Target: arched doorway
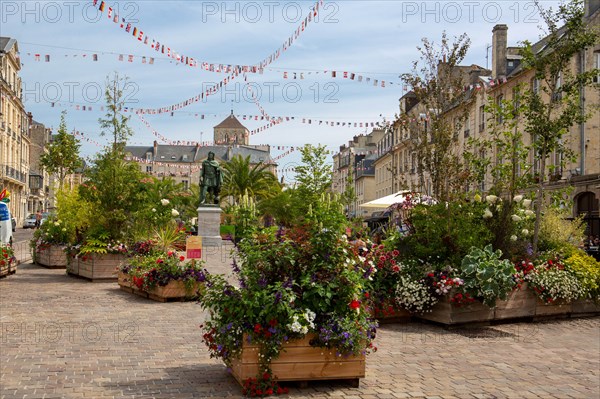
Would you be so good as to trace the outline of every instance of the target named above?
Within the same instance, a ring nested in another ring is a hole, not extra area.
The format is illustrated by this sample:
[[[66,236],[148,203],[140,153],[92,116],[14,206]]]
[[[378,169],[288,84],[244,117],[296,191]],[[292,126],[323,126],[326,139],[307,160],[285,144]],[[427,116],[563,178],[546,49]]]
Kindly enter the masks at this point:
[[[599,201],[593,192],[585,192],[580,194],[576,198],[577,216],[583,216],[583,219],[587,226],[586,231],[586,236],[600,236],[600,226]]]

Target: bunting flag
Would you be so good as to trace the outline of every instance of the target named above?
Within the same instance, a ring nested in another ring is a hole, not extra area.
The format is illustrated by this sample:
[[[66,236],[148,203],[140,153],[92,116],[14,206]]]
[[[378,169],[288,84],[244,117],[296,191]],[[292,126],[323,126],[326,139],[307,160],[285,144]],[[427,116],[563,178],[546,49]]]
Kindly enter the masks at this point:
[[[219,64],[216,69],[214,64],[198,61],[191,57],[183,55],[167,46],[162,42],[143,33],[145,31],[138,27],[133,27],[132,37],[141,43],[148,45],[157,52],[165,54],[176,61],[191,67],[200,67],[208,71],[215,72],[224,72],[228,73],[234,69],[239,68],[244,72],[256,73],[263,69],[279,58],[282,52],[286,51],[305,29],[309,23],[315,20],[319,10],[319,6],[323,6],[323,0],[318,0],[311,8],[306,18],[301,23],[296,30],[282,45],[256,65],[251,66],[247,65],[227,65]],[[109,20],[115,22],[119,22],[119,17],[112,7],[109,7],[107,15]],[[131,23],[125,24],[125,19],[121,17],[121,23],[116,25],[127,33],[131,32]],[[105,3],[103,0],[98,7],[99,12],[104,13]],[[92,0],[92,4],[95,8],[98,1]]]
[[[332,78],[340,78],[338,71],[330,71],[326,70],[320,71],[296,72],[292,72],[279,69],[273,69],[269,68],[270,71],[274,71],[279,73],[283,73],[283,79],[288,79],[291,75],[291,79],[299,79],[301,80],[306,79],[305,75],[308,76],[321,74],[325,76],[329,75]],[[399,82],[395,82],[387,80],[383,80],[373,79],[370,77],[364,77],[366,82],[370,83],[372,79],[374,83],[373,86],[386,88],[386,84],[389,85],[395,85],[402,88],[406,92],[406,87],[402,86]],[[348,79],[359,83],[363,83],[363,75],[359,75],[358,73],[348,72],[343,72],[343,79]]]
[[[283,153],[279,155],[272,158],[273,163],[274,162],[279,160],[289,155],[294,152],[294,147],[291,147],[290,149]]]
[[[259,133],[283,122],[285,120],[281,117],[277,118],[275,118],[271,119],[269,123],[266,125],[260,127],[249,132],[251,136]]]

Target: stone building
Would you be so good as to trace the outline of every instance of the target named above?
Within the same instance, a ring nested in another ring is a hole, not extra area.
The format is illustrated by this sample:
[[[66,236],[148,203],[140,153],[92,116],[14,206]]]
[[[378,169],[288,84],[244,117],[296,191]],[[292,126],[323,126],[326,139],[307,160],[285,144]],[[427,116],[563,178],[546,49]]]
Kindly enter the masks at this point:
[[[127,159],[137,162],[140,166],[141,171],[156,177],[172,177],[176,183],[182,183],[185,189],[194,184],[199,184],[201,166],[203,161],[208,158],[208,153],[213,152],[217,161],[222,165],[238,155],[244,157],[250,156],[251,166],[262,162],[269,165],[268,170],[276,175],[276,165],[272,160],[270,153],[270,146],[249,144],[249,132],[232,113],[224,120],[214,127],[214,145],[201,146],[200,144],[192,145],[175,145],[159,144],[155,140],[152,146],[127,146],[125,150]]]
[[[51,188],[52,184],[51,177],[45,169],[41,167],[40,162],[41,157],[48,152],[47,145],[52,141],[52,131],[41,123],[31,120],[30,124],[31,142],[29,158],[30,167],[29,180],[29,194],[27,208],[27,213],[36,213],[38,210],[42,212],[52,207],[51,201]]]
[[[5,37],[0,37],[0,190],[7,189],[10,193],[9,208],[18,225],[21,225],[28,212],[29,184],[29,155],[31,142],[29,128],[29,119],[22,100],[22,86],[19,74],[21,63],[19,56],[19,48],[16,39]]]

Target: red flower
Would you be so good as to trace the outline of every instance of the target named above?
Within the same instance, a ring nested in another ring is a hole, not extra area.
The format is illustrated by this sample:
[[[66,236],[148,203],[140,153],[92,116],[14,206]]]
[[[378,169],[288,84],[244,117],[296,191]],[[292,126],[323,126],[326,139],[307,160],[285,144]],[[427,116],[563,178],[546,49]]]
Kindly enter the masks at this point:
[[[367,292],[364,293],[365,298],[369,298],[370,296],[371,295]]]
[[[174,254],[174,252],[172,251],[168,251],[167,255],[169,256],[173,256]]]
[[[159,264],[163,263],[164,261],[163,260],[159,258],[159,259],[156,260],[156,263]]]
[[[254,332],[256,333],[260,333],[262,329],[261,325],[257,323],[258,324],[255,324],[254,328]]]
[[[352,300],[349,306],[350,306],[351,309],[358,309],[360,306],[360,302],[356,300]]]
[[[269,380],[270,378],[270,374],[268,372],[264,372],[262,378],[263,376],[263,380]]]
[[[279,322],[275,319],[271,319],[269,322],[269,325],[272,327],[276,327],[278,323]]]
[[[428,273],[428,277],[432,278],[433,276],[434,278],[434,274],[432,273]]]
[[[399,255],[399,251],[398,250],[394,250],[392,253],[393,256],[396,257]]]
[[[265,392],[266,395],[271,395],[273,394],[273,390],[270,388],[268,388]]]
[[[394,272],[398,272],[400,271],[400,267],[396,265],[395,264],[392,268],[392,269]]]
[[[180,256],[179,259],[182,263],[185,259],[185,257],[184,256]]]

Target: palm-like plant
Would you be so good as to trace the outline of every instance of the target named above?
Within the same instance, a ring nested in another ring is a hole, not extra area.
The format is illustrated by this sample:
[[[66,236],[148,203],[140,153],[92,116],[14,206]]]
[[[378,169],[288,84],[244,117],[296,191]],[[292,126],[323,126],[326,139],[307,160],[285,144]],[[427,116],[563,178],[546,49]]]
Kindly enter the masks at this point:
[[[224,180],[221,192],[222,197],[231,196],[235,202],[246,193],[257,201],[272,197],[281,191],[281,187],[275,175],[267,169],[270,166],[261,162],[252,166],[250,163],[250,156],[244,157],[236,155],[227,163],[223,166],[224,174]]]

